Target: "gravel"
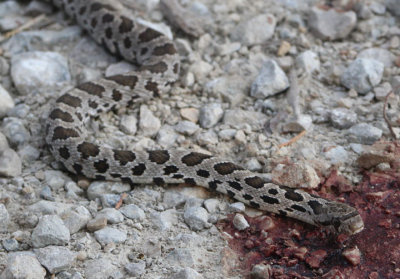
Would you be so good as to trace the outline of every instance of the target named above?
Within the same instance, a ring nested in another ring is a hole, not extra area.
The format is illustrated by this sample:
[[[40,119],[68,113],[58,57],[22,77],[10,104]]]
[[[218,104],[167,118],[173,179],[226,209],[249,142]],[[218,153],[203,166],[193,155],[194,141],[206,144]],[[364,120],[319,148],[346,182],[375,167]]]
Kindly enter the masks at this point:
[[[159,4],[171,0],[149,1],[137,0],[134,13],[175,38],[182,61],[181,76],[169,92],[140,104],[102,114],[88,122],[88,140],[104,144],[112,148],[129,150],[190,149],[224,158],[257,172],[269,181],[274,180],[284,185],[317,189],[334,170],[346,179],[351,187],[360,183],[360,168],[392,171],[395,160],[392,153],[383,156],[368,150],[378,144],[390,141],[390,132],[381,112],[388,92],[395,91],[388,98],[387,115],[395,131],[399,130],[400,58],[399,0],[359,1],[351,8],[339,5],[344,1],[333,1],[334,8],[315,6],[309,1],[273,1],[269,0],[237,1],[179,1],[189,13],[179,13],[185,23],[191,21],[190,13],[202,19],[200,36],[189,37],[171,25]],[[135,187],[120,182],[90,181],[69,174],[54,160],[44,142],[48,113],[58,96],[80,83],[128,71],[137,67],[112,56],[60,12],[41,1],[9,1],[0,2],[0,28],[3,32],[27,22],[44,12],[45,20],[7,39],[1,38],[0,78],[0,217],[2,278],[46,278],[46,269],[60,279],[101,278],[226,278],[239,279],[237,262],[230,264],[237,256],[225,239],[254,230],[252,226],[246,230],[247,214],[261,214],[228,197],[186,185],[159,187],[152,183]],[[260,264],[243,272],[257,278],[272,276],[272,269],[281,268],[275,261],[272,265]],[[281,227],[281,220],[273,218],[263,223],[263,238],[274,248],[273,227]],[[307,263],[323,270],[322,261],[328,260],[325,255],[307,247]],[[236,215],[235,235],[220,232],[220,224],[226,224],[226,216]],[[343,258],[352,264],[358,264],[359,254],[350,248],[343,250]],[[288,76],[291,69],[296,69],[297,87]],[[329,198],[336,199],[336,187]],[[131,6],[122,6],[130,14]],[[288,220],[289,231],[295,231]],[[44,251],[40,257],[36,251]]]

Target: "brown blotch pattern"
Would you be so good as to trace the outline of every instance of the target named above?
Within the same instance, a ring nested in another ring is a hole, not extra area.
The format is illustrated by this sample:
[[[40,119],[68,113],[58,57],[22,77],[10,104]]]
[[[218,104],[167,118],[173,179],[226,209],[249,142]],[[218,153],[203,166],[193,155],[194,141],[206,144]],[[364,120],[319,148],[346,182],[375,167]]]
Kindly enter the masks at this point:
[[[79,14],[82,15],[86,12],[86,6],[82,6],[79,11]]]
[[[148,28],[138,36],[139,40],[143,42],[148,42],[152,40],[162,36],[163,35],[159,32],[150,28]]]
[[[114,19],[114,15],[110,14],[106,13],[108,14],[104,14],[102,18],[102,22],[104,23],[108,23],[113,21]]]
[[[114,159],[119,162],[123,166],[130,162],[133,162],[136,158],[136,154],[130,151],[118,150],[113,150],[114,155]]]
[[[109,164],[107,163],[107,159],[102,159],[104,160],[100,160],[93,163],[93,165],[98,172],[101,173],[105,173],[109,168]]]
[[[245,178],[245,183],[252,187],[258,189],[262,188],[264,185],[264,181],[261,177],[257,176],[253,176],[255,177],[249,177]]]
[[[179,63],[175,63],[173,67],[173,72],[176,74],[180,73],[179,72],[180,64]]]
[[[76,87],[79,89],[86,92],[91,95],[97,96],[100,98],[104,95],[101,93],[105,92],[105,88],[103,86],[96,84],[92,82],[86,82]]]
[[[230,162],[225,162],[223,163],[219,163],[214,165],[214,168],[216,172],[222,175],[225,175],[230,174],[237,170],[243,170],[243,168],[237,165]]]
[[[64,140],[72,137],[75,138],[80,136],[80,134],[75,130],[70,128],[66,128],[58,126],[54,129],[53,134],[52,140]]]
[[[70,156],[69,149],[65,147],[60,147],[58,151],[60,156],[65,159],[67,160]]]
[[[159,96],[159,90],[157,86],[159,85],[155,82],[147,81],[146,86],[145,84],[145,89],[149,90],[149,91],[153,92],[154,96]]]
[[[141,70],[147,70],[151,72],[152,73],[164,73],[168,68],[167,64],[164,62],[162,61],[152,65],[146,65],[142,66]]]
[[[168,43],[162,46],[155,47],[152,54],[156,56],[162,56],[168,54],[170,54],[171,55],[176,53],[176,49],[174,45],[172,43]]]
[[[49,118],[54,119],[59,119],[65,122],[69,122],[70,123],[74,121],[72,115],[66,112],[65,112],[58,108],[57,108],[53,110],[52,111],[49,116]]]
[[[222,184],[222,182],[218,180],[212,180],[214,181],[210,181],[208,184],[210,189],[212,190],[216,190],[218,185],[218,184]]]
[[[158,186],[164,186],[165,184],[165,182],[163,178],[159,177],[154,177],[153,180],[154,184],[156,184]]]
[[[121,24],[119,26],[119,32],[122,33],[126,33],[131,31],[134,26],[133,21],[130,19],[124,16],[121,16]]]
[[[149,156],[149,160],[157,164],[163,164],[167,162],[170,158],[169,152],[166,150],[157,150],[153,151],[148,151]]]
[[[118,101],[122,100],[122,93],[116,89],[113,89],[112,93],[112,97],[114,101]]]
[[[93,157],[97,156],[100,152],[100,150],[98,146],[92,143],[86,142],[82,142],[84,143],[79,144],[77,148],[78,151],[82,154],[82,158],[84,159],[88,159],[89,157]]]
[[[63,95],[56,100],[57,103],[63,103],[71,107],[77,108],[81,106],[81,99],[77,97],[73,96],[72,96],[67,93]]]
[[[91,21],[91,27],[94,28],[97,26],[97,19],[95,18],[94,17]]]
[[[314,214],[318,215],[322,213],[323,213],[323,205],[317,201],[311,200],[312,201],[308,201],[308,204],[312,209],[314,213]]]
[[[75,172],[75,174],[80,175],[84,174],[82,172],[83,168],[80,164],[76,163],[73,165],[73,168]]]
[[[98,103],[94,101],[89,101],[89,107],[90,107],[94,109],[96,109],[98,107]]]
[[[248,194],[244,194],[243,197],[244,199],[248,200],[252,200],[253,198],[254,197]]]
[[[138,80],[139,79],[135,76],[121,75],[113,75],[115,76],[107,77],[108,80],[111,80],[123,86],[127,86],[132,89],[135,87]]]
[[[211,158],[212,156],[205,154],[196,152],[192,152],[182,157],[181,162],[188,166],[194,166],[199,164],[202,163],[203,160]]]
[[[288,187],[282,186],[280,187],[285,190],[285,195],[284,193],[285,198],[286,198],[293,201],[298,202],[303,201],[304,199],[302,195],[298,193],[296,193],[294,189]]]

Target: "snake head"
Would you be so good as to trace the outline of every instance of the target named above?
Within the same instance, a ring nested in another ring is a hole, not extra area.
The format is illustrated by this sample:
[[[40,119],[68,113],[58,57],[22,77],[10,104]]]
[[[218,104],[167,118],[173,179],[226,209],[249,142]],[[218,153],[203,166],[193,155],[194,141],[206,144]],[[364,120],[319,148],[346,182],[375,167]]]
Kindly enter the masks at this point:
[[[352,235],[358,233],[364,229],[364,223],[360,215],[356,209],[346,204],[337,202],[330,202],[325,205],[325,211],[322,218],[316,222],[320,225],[327,227],[331,227],[335,232],[341,234]]]

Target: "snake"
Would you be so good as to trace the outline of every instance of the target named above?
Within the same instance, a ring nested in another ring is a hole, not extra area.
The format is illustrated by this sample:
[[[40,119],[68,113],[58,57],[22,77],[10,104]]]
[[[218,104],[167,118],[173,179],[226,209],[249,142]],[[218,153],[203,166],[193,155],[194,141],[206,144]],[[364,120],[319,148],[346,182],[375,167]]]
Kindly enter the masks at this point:
[[[312,225],[326,228],[338,234],[354,235],[364,229],[364,223],[357,209],[347,204],[326,199],[299,189],[292,188],[267,181],[258,173],[247,170],[235,163],[216,156],[190,150],[173,149],[163,150],[128,150],[114,149],[88,140],[88,120],[105,112],[147,102],[151,99],[160,97],[169,90],[174,82],[179,78],[180,68],[180,58],[174,41],[158,31],[144,24],[113,5],[111,1],[101,0],[52,0],[53,4],[62,10],[75,21],[98,43],[112,54],[136,65],[136,69],[122,74],[118,74],[83,83],[66,92],[54,101],[45,124],[46,143],[55,159],[67,170],[73,174],[96,180],[118,181],[132,185],[143,184],[154,184],[160,186],[171,184],[197,185],[223,194],[259,210],[293,218]]]

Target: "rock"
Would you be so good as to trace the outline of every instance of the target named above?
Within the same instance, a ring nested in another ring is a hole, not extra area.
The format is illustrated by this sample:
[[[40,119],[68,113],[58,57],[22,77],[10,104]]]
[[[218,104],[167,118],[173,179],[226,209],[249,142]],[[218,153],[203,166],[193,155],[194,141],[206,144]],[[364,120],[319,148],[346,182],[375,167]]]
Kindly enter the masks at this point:
[[[139,221],[144,219],[145,218],[145,214],[143,210],[137,206],[133,204],[129,204],[120,208],[120,212],[128,218],[133,220],[134,221]]]
[[[200,132],[197,136],[197,142],[201,145],[214,145],[218,143],[218,138],[217,134],[213,131],[212,130],[208,130],[208,131],[201,133]]]
[[[273,273],[272,267],[268,264],[267,265],[263,264],[257,264],[255,265],[254,265],[251,271],[251,278],[254,279],[270,279]]]
[[[233,223],[233,224],[237,230],[241,231],[246,229],[250,226],[247,221],[242,214],[237,214],[234,216]]]
[[[65,183],[66,180],[70,180],[65,174],[60,171],[50,170],[46,170],[44,173],[45,177],[45,181],[51,188],[51,189],[55,191],[63,187],[64,187]]]
[[[341,146],[336,146],[332,148],[330,148],[326,153],[325,151],[324,155],[333,165],[342,164],[343,164],[349,161],[348,160],[349,156],[347,151]]]
[[[98,242],[104,246],[110,243],[116,243],[114,244],[123,243],[127,239],[127,235],[126,232],[113,228],[112,228],[107,227],[100,230],[94,232],[95,237]]]
[[[383,67],[392,67],[396,58],[394,54],[387,50],[382,48],[369,48],[360,52],[357,56],[357,58],[372,59],[376,60],[380,62],[385,66]]]
[[[138,277],[138,276],[142,275],[145,271],[146,265],[145,261],[140,261],[136,263],[129,263],[125,265],[125,269],[130,276]]]
[[[214,126],[220,121],[223,116],[224,111],[223,110],[221,104],[217,103],[211,103],[203,106],[200,110],[199,116],[199,120],[201,127],[206,128],[210,128]]]
[[[113,224],[119,223],[123,222],[124,218],[122,213],[114,208],[104,208],[104,209],[97,213],[96,218],[101,218],[103,217],[107,219],[108,223]]]
[[[251,87],[251,96],[258,98],[264,98],[272,96],[285,90],[289,87],[289,80],[284,72],[274,60],[270,59],[265,62],[264,63],[259,74],[253,83]]]
[[[2,1],[4,2],[0,3],[0,17],[3,17],[12,14],[19,14],[23,9],[19,3],[14,1]]]
[[[33,231],[31,236],[32,240],[32,245],[36,248],[44,247],[50,245],[64,245],[68,243],[70,239],[70,233],[68,229],[64,224],[60,217],[56,215],[45,215],[40,218],[39,222]]]
[[[70,268],[75,260],[76,256],[72,251],[65,247],[55,246],[47,246],[47,247],[36,249],[34,251],[36,256],[41,264],[52,274],[58,273],[58,272],[66,270]]]
[[[4,134],[0,132],[0,152],[1,152],[9,148],[7,139]]]
[[[364,95],[373,89],[373,87],[379,84],[382,78],[384,67],[382,63],[376,60],[372,59],[362,58],[358,58],[350,64],[348,68],[344,72],[341,77],[341,83],[349,89],[355,89],[359,93]]]
[[[121,194],[125,192],[129,192],[132,188],[127,184],[116,182],[95,181],[91,183],[87,191],[87,195],[90,201],[91,200],[95,200],[96,198],[100,198],[105,194],[111,194],[109,193],[117,194]]]
[[[210,93],[214,97],[218,98],[222,97],[223,101],[229,102],[232,107],[239,106],[237,105],[241,104],[246,96],[244,93],[248,91],[249,86],[248,81],[241,76],[237,75],[231,76],[225,76],[214,79],[206,83],[205,88],[206,92]]]
[[[106,227],[107,225],[107,219],[104,217],[99,217],[94,219],[93,219],[88,222],[87,225],[87,229],[92,232],[97,231]]]
[[[159,130],[161,126],[161,123],[159,119],[153,115],[153,112],[145,105],[141,105],[140,108],[140,115],[139,126],[145,136],[151,136],[149,137],[156,135]]]
[[[42,267],[38,260],[33,253],[29,252],[16,252],[8,255],[6,267],[0,276],[0,279],[44,279],[46,274],[46,270]]]
[[[357,120],[357,115],[354,111],[344,108],[334,108],[330,113],[330,120],[332,124],[335,128],[342,129],[347,129],[356,124]]]
[[[358,143],[370,145],[381,138],[382,134],[382,130],[379,129],[369,124],[365,123],[360,123],[353,126],[348,130],[349,138],[349,139],[354,141]]]
[[[28,130],[26,129],[24,124],[22,120],[18,118],[10,117],[8,117],[3,119],[2,127],[2,131],[9,141],[9,143],[12,147],[21,146],[22,146],[30,140],[31,136]]]
[[[395,148],[391,143],[378,142],[371,146],[365,146],[362,151],[362,153],[358,159],[357,158],[357,162],[361,168],[369,169],[383,163],[387,163],[392,164],[396,159],[396,153],[394,152]]]
[[[8,212],[4,204],[2,203],[0,203],[0,232],[7,232],[8,226],[10,219],[9,213]]]
[[[40,192],[39,197],[40,195],[40,198],[51,201],[55,201],[55,199],[52,194],[51,188],[48,186],[44,186]]]
[[[2,245],[6,251],[10,252],[15,251],[19,249],[19,244],[17,240],[13,238],[9,239],[5,239],[2,241]],[[1,224],[0,226],[0,231],[3,232],[3,230],[1,230]],[[1,219],[0,221],[1,223]]]
[[[218,199],[215,199],[211,198],[213,199],[208,199],[204,201],[204,206],[207,210],[209,213],[213,213],[217,212],[218,209],[220,205],[220,203]]]
[[[13,55],[11,61],[11,76],[14,84],[20,94],[25,95],[38,93],[39,91],[47,88],[56,86],[59,82],[66,82],[71,80],[67,59],[58,53],[50,52],[33,51],[31,52],[26,52],[19,54]]]
[[[12,98],[9,94],[7,90],[2,87],[0,83],[0,119],[4,117],[14,106],[14,102]]]
[[[319,71],[320,67],[320,63],[318,55],[314,52],[309,50],[307,50],[298,55],[296,59],[296,63],[297,67],[308,73],[312,73],[316,71]]]
[[[22,171],[22,164],[21,160],[16,152],[12,149],[9,148],[2,151],[0,151],[0,176],[7,177],[15,177],[20,175]]]
[[[392,77],[391,82],[392,87],[395,94],[400,95],[400,75],[398,76],[396,76]]]
[[[320,182],[320,179],[316,172],[314,168],[304,161],[301,161],[297,163],[282,164],[278,164],[272,171],[272,178],[273,182],[279,185],[284,185],[288,186],[292,188],[300,188],[313,189],[317,188]]]
[[[356,266],[360,264],[361,258],[361,253],[357,246],[353,248],[349,248],[345,249],[342,253],[342,256],[350,263],[354,266]]]
[[[121,117],[120,124],[120,129],[125,133],[131,135],[135,135],[137,130],[137,120],[135,116],[131,115],[124,115]]]
[[[275,29],[276,21],[275,17],[271,14],[261,14],[257,16],[249,19],[238,24],[238,26],[232,31],[231,36],[232,40],[239,41],[244,45],[250,46],[251,45],[260,44],[264,43],[273,36]]]
[[[183,248],[176,248],[167,255],[166,258],[167,262],[175,266],[191,266],[194,264],[194,260],[192,255],[191,250]]]
[[[68,204],[57,202],[55,202],[42,200],[33,204],[28,207],[28,211],[31,212],[36,215],[61,215],[64,211],[68,210],[73,206],[72,204]]]
[[[172,227],[178,223],[178,214],[176,210],[174,209],[169,209],[162,212],[161,213],[157,212],[152,213],[150,217],[153,224],[161,231],[169,230]]]
[[[122,279],[121,276],[117,276],[118,272],[118,267],[113,264],[110,260],[102,258],[99,259],[91,260],[86,263],[85,274],[85,278],[88,279],[110,279],[108,278]]]
[[[244,212],[246,208],[245,209],[245,205],[241,202],[236,202],[229,205],[229,211],[234,212]]]
[[[71,234],[73,234],[77,232],[86,227],[87,223],[91,220],[92,217],[89,211],[83,206],[76,206],[76,207],[69,209],[62,213],[60,217],[63,221],[65,225],[69,230]]]
[[[213,66],[210,64],[204,61],[199,59],[189,67],[189,72],[193,73],[193,74],[195,78],[198,82],[202,83],[203,81],[209,74],[213,69]]]
[[[36,148],[31,145],[24,145],[23,147],[19,149],[18,154],[25,165],[28,165],[39,158],[40,156],[40,151]]]
[[[182,269],[176,273],[172,275],[169,279],[203,279],[203,276],[193,269],[188,267]]]
[[[305,130],[310,130],[312,126],[312,117],[309,115],[302,114],[295,118],[289,119],[287,123],[286,122],[282,128],[282,131],[286,133],[292,132],[293,133],[297,133],[301,132]]]
[[[356,25],[357,20],[356,15],[353,11],[342,12],[338,12],[331,8],[326,8],[314,6],[311,10],[308,17],[308,23],[309,27],[314,34],[318,37],[324,40],[332,40],[341,39],[347,37]]]
[[[265,123],[267,120],[267,116],[262,113],[254,111],[247,111],[239,109],[232,109],[225,111],[223,119],[223,123],[231,126],[237,129],[241,129],[248,126],[246,125],[251,125],[253,129],[257,130],[263,128]],[[237,133],[234,129],[232,137]]]
[[[162,147],[167,148],[173,146],[174,142],[175,143],[179,136],[175,131],[174,128],[169,125],[163,125],[161,129],[159,131],[157,135],[157,141]]]
[[[188,136],[192,135],[197,132],[200,128],[198,125],[192,122],[187,120],[182,120],[184,121],[181,121],[174,127],[177,132]]]
[[[385,3],[387,9],[393,14],[397,16],[400,16],[400,1],[398,0],[386,0]]]
[[[171,208],[178,207],[182,205],[186,202],[186,197],[181,192],[174,190],[167,190],[164,195],[163,200],[164,208]]]
[[[197,123],[199,119],[199,110],[195,108],[182,108],[180,111],[181,116],[185,119],[190,121],[194,123]]]
[[[184,214],[184,218],[185,222],[192,230],[197,231],[201,230],[210,226],[208,222],[208,213],[205,208],[199,207],[189,207],[185,210]]]
[[[374,88],[375,96],[376,99],[380,101],[385,101],[387,95],[392,91],[392,87],[390,83],[388,82],[384,82],[378,86]],[[391,104],[392,105],[397,105],[398,101],[398,97],[393,95],[390,95],[387,102]]]

